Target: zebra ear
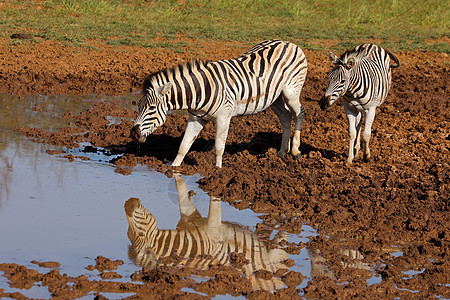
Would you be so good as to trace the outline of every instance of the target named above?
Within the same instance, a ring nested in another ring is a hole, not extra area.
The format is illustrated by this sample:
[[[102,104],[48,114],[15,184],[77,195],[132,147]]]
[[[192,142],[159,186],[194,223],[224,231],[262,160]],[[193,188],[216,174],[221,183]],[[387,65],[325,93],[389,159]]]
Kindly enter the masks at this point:
[[[347,63],[345,65],[347,69],[351,69],[355,64],[355,59],[352,57],[350,57],[347,61]]]
[[[334,54],[335,53],[329,52],[328,56],[331,63],[333,64],[337,64],[339,62],[339,58]]]
[[[157,88],[156,91],[160,96],[162,96],[168,93],[172,87],[172,84],[169,82],[164,85]]]

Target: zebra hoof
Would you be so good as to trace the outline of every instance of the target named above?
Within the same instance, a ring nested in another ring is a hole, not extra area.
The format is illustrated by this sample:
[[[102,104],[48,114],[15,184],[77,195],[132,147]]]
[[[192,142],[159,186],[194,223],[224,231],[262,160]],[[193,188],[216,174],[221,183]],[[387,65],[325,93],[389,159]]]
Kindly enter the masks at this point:
[[[301,153],[296,154],[298,155],[293,155],[294,160],[299,160],[301,157]]]
[[[284,162],[285,160],[285,154],[278,152],[277,155],[277,157],[281,158]]]

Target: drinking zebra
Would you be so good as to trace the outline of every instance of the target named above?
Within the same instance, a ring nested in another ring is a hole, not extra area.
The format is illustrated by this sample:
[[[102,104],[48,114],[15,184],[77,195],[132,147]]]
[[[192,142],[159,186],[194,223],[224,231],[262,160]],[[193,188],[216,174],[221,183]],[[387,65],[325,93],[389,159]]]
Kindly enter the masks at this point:
[[[354,156],[357,155],[360,148],[360,133],[362,125],[362,115],[364,115],[365,122],[362,136],[364,149],[364,159],[369,161],[370,157],[369,142],[371,135],[371,127],[375,116],[376,108],[383,103],[387,95],[391,85],[391,68],[399,68],[399,60],[389,51],[373,44],[364,44],[356,47],[352,50],[346,52],[339,58],[330,51],[329,58],[334,65],[333,69],[328,74],[328,81],[325,94],[318,103],[322,110],[328,109],[338,98],[343,97],[344,109],[348,119],[349,145],[348,164],[352,163]],[[391,59],[396,63],[391,65]]]
[[[209,62],[198,60],[179,65],[153,74],[144,81],[143,90],[144,95],[140,100],[138,106],[138,116],[130,134],[134,140],[141,143],[145,141],[147,136],[164,123],[167,115],[170,111],[185,110],[189,111],[189,120],[177,155],[171,166],[179,166],[198,134],[208,121],[214,121],[216,125],[215,150],[216,156],[216,166],[221,167],[224,150],[231,117],[259,113],[270,106],[280,120],[283,129],[281,147],[277,155],[284,159],[285,154],[291,149],[292,156],[299,158],[300,132],[304,114],[304,110],[300,103],[300,95],[307,73],[307,65],[305,56],[302,50],[294,44],[277,40],[269,40],[256,45],[247,52],[234,59]],[[290,143],[292,115],[295,122],[295,128],[291,147]]]
[[[284,250],[276,248],[270,249],[268,243],[260,240],[256,234],[238,224],[222,221],[221,214],[221,200],[211,195],[208,217],[203,218],[194,205],[181,175],[174,173],[180,208],[180,220],[175,230],[162,230],[157,228],[156,218],[143,207],[138,199],[132,198],[126,201],[125,206],[126,216],[129,224],[128,237],[131,241],[130,256],[137,265],[155,267],[159,264],[164,264],[170,266],[182,266],[189,267],[195,270],[206,270],[212,265],[230,266],[230,253],[242,253],[249,262],[242,266],[242,272],[251,280],[254,290],[263,289],[271,291],[285,287],[280,278],[274,277],[270,279],[257,278],[254,273],[258,270],[266,270],[274,273],[280,269],[287,269],[283,261],[287,259],[287,254]],[[175,254],[182,259],[174,263],[162,263],[162,258],[170,256]]]

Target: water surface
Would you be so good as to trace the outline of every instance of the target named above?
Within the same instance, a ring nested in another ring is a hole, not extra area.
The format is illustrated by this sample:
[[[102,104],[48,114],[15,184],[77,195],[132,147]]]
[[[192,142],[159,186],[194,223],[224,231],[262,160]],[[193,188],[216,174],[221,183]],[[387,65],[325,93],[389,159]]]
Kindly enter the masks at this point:
[[[88,265],[95,265],[95,258],[100,255],[113,260],[121,259],[125,263],[117,268],[117,273],[123,277],[115,280],[130,282],[130,274],[142,269],[129,255],[130,241],[127,236],[128,224],[124,208],[125,202],[131,198],[138,198],[140,202],[156,219],[160,229],[176,229],[180,219],[179,190],[174,177],[169,178],[165,175],[141,166],[135,167],[130,175],[123,175],[115,172],[115,168],[109,161],[115,156],[106,156],[104,151],[86,153],[78,149],[69,149],[33,142],[17,133],[13,128],[20,127],[34,127],[52,131],[68,125],[68,121],[58,118],[62,113],[69,111],[76,114],[90,107],[89,101],[80,98],[29,96],[19,98],[1,94],[0,99],[1,114],[0,124],[0,263],[18,263],[45,273],[50,269],[40,268],[30,261],[57,261],[62,265],[58,270],[71,276],[87,275],[90,279],[100,280],[99,271],[89,271],[85,269]],[[287,258],[294,259],[295,265],[289,269],[302,273],[305,278],[299,288],[306,287],[313,274],[333,277],[332,273],[322,266],[322,261],[317,258],[317,251],[303,247],[298,255],[285,254]],[[224,202],[220,202],[221,222],[235,224],[239,230],[254,234],[261,219],[251,210],[238,210]],[[207,218],[211,198],[196,185],[199,176],[181,176],[187,189],[196,192],[191,198],[193,204],[203,218]],[[37,285],[29,290],[11,289],[5,277],[0,275],[0,287],[7,292],[19,292],[29,297],[48,298],[52,297],[46,288]],[[301,235],[281,233],[274,229],[269,235],[272,239],[282,234],[290,242],[307,243],[310,237],[318,234],[311,226],[303,225]],[[380,277],[376,276],[372,266],[362,265],[372,271],[373,276],[367,283],[372,284],[380,282]],[[70,162],[64,155],[85,156],[88,160],[76,159]],[[108,293],[108,297],[119,298],[131,295]],[[62,154],[49,155],[46,150],[62,150]],[[109,123],[120,123],[119,119],[110,116]],[[201,281],[206,278],[194,278]]]
[[[49,270],[32,264],[32,259],[40,262],[53,261],[61,262],[60,273],[66,273],[70,276],[86,275],[90,278],[99,280],[98,271],[89,271],[84,268],[89,265],[95,265],[95,258],[100,255],[115,260],[120,259],[125,263],[116,270],[123,278],[118,280],[130,281],[130,275],[141,269],[128,255],[130,241],[127,236],[128,224],[124,209],[124,202],[131,197],[139,198],[141,202],[157,219],[159,228],[175,229],[180,219],[180,210],[178,202],[178,193],[174,179],[143,167],[136,167],[130,175],[125,176],[114,172],[115,168],[108,161],[113,158],[102,153],[84,153],[77,149],[68,149],[30,141],[11,128],[18,127],[34,127],[51,130],[66,126],[68,121],[59,119],[59,115],[67,110],[76,113],[89,107],[89,102],[80,99],[27,96],[21,99],[11,96],[0,96],[2,115],[0,119],[0,169],[1,183],[0,206],[0,263],[18,263],[45,273]],[[238,210],[223,201],[221,205],[222,220],[238,224],[250,232],[255,231],[255,225],[262,220],[250,210]],[[187,188],[196,192],[192,200],[199,213],[204,217],[208,216],[210,197],[196,186],[197,176],[182,176]],[[6,292],[18,291],[29,297],[51,297],[45,287],[36,286],[29,290],[19,290],[9,287],[6,278],[0,275],[0,288],[4,288]],[[299,255],[287,255],[298,263],[292,268],[306,276],[311,272],[306,249]],[[88,161],[77,159],[71,162],[63,154],[49,155],[46,150],[57,150],[88,157]],[[294,235],[287,235],[292,240],[299,241],[307,238]],[[313,235],[314,229],[308,228]]]

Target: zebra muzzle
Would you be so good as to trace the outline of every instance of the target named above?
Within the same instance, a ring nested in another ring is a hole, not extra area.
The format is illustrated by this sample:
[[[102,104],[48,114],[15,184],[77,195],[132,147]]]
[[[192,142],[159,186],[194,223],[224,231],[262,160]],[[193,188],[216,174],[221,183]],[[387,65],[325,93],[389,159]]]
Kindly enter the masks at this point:
[[[137,142],[141,143],[145,142],[146,139],[144,135],[143,136],[140,129],[140,125],[135,125],[131,130],[131,131],[130,135],[133,140]]]
[[[319,101],[320,108],[323,110],[324,110],[328,109],[331,105],[330,104],[331,96],[323,96]]]

